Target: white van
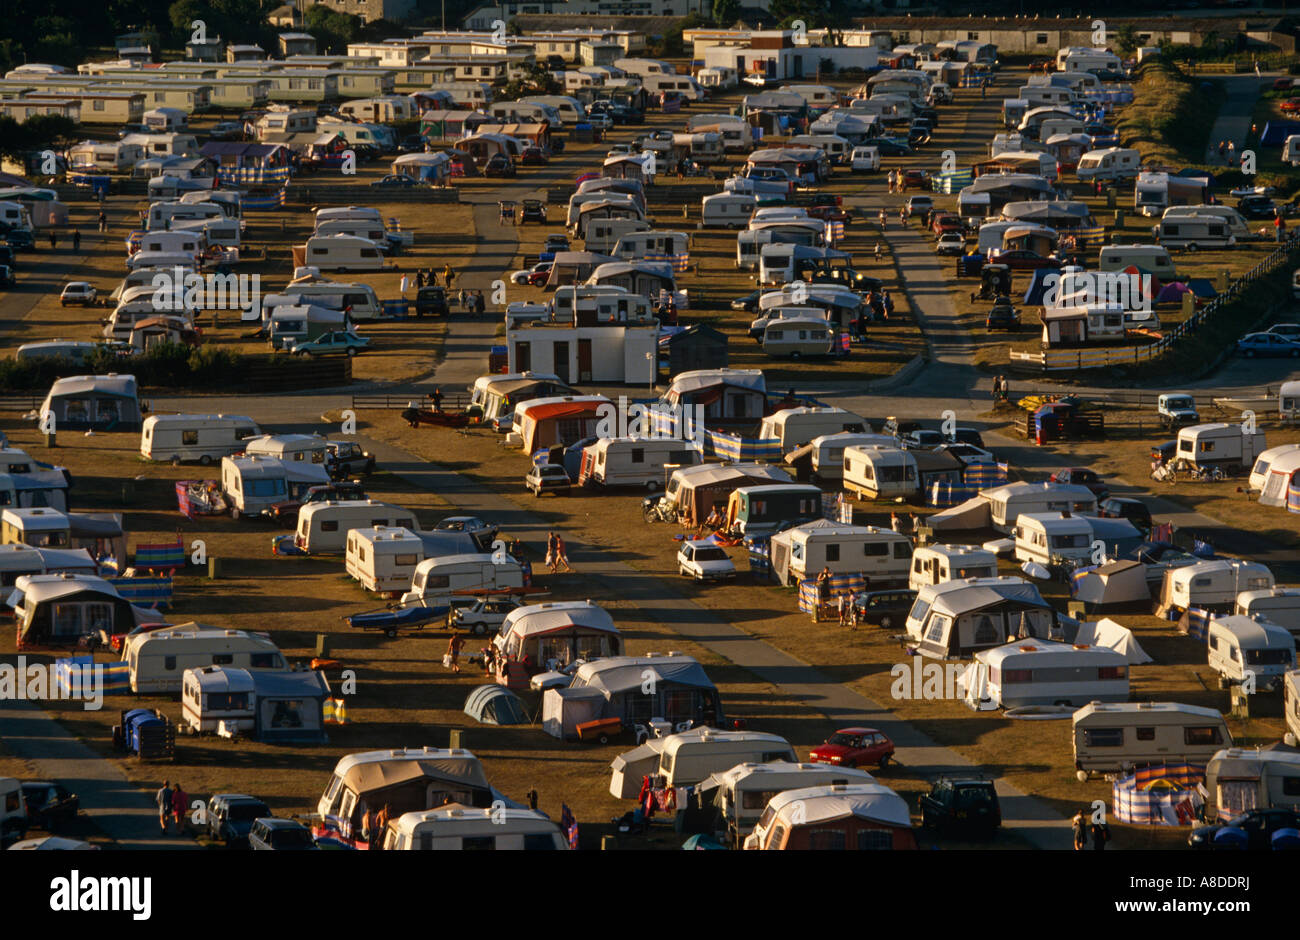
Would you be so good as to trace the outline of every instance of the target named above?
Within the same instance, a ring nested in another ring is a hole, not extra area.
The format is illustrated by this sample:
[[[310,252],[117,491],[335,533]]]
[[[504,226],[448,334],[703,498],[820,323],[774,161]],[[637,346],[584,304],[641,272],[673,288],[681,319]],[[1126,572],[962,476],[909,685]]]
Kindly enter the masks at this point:
[[[1207,624],[1208,665],[1220,674],[1220,687],[1241,685],[1248,675],[1253,676],[1254,690],[1262,691],[1280,688],[1284,674],[1296,667],[1296,641],[1289,631],[1275,624],[1234,615],[1209,620]]]
[[[422,605],[439,598],[447,598],[454,594],[522,588],[524,584],[523,569],[517,561],[507,555],[504,559],[494,558],[493,554],[479,553],[441,556],[423,560],[417,567],[411,581],[411,589],[400,599],[403,606]]]
[[[296,548],[309,554],[341,553],[345,551],[348,532],[354,529],[383,526],[418,531],[415,513],[408,509],[374,500],[361,500],[330,500],[305,504],[300,510],[294,544]]]
[[[723,192],[704,197],[701,202],[701,224],[706,227],[716,227],[736,229],[742,229],[746,227],[752,214],[757,206],[757,199],[754,195],[729,193]]]
[[[1111,147],[1085,152],[1080,157],[1076,169],[1076,178],[1083,180],[1136,178],[1141,173],[1141,154],[1135,149]]]
[[[1098,270],[1102,272],[1119,272],[1130,266],[1135,266],[1140,270],[1151,274],[1164,283],[1175,279],[1177,274],[1173,260],[1167,248],[1160,245],[1144,244],[1133,245],[1108,245],[1101,248],[1099,256]]]
[[[241,452],[245,447],[245,439],[259,435],[262,431],[250,417],[218,414],[155,414],[146,418],[142,425],[140,453],[147,460],[177,463],[193,459],[206,466],[215,460]]]
[[[855,173],[862,172],[873,172],[879,170],[881,164],[878,146],[868,145],[861,145],[853,148],[850,160],[851,171]]]
[[[198,624],[188,624],[172,629],[141,634],[128,645],[125,658],[128,664],[131,691],[137,694],[181,693],[185,671],[215,665],[244,669],[248,668],[286,670],[289,666],[278,648],[269,638],[249,632],[206,627]]]
[[[1221,749],[1232,746],[1232,736],[1221,713],[1214,709],[1169,702],[1093,702],[1075,711],[1072,721],[1072,737],[1077,777],[1082,783],[1093,773],[1126,773],[1143,765],[1188,763],[1203,766]]]
[[[584,449],[579,477],[579,485],[630,486],[643,487],[652,493],[664,486],[666,475],[678,467],[698,465],[704,461],[700,447],[691,442],[665,438],[623,437],[619,438],[602,438]]]
[[[424,559],[424,544],[419,535],[408,529],[380,526],[354,529],[348,532],[345,565],[347,574],[361,583],[365,590],[375,592],[404,592],[410,587],[416,568]]]
[[[587,223],[584,246],[587,251],[605,254],[610,253],[625,235],[650,231],[650,224],[642,219],[618,218],[607,218],[605,219],[592,219]]]
[[[919,591],[925,586],[972,578],[997,578],[997,555],[981,546],[956,544],[935,544],[915,548],[908,583],[909,589]]]

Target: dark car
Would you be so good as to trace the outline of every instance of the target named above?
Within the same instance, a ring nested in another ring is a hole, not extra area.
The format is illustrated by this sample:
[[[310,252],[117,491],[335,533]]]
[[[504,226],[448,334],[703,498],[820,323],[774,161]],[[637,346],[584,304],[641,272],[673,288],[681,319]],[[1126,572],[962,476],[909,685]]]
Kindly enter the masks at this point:
[[[214,141],[237,141],[242,139],[244,135],[244,128],[241,122],[223,121],[214,125],[209,132],[210,139]]]
[[[757,313],[759,300],[764,291],[756,290],[740,297],[733,299],[730,303],[731,310],[744,311],[751,313]]]
[[[34,250],[36,246],[35,233],[29,229],[17,229],[6,227],[0,230],[8,246],[12,249]]]
[[[520,156],[520,164],[526,166],[543,166],[547,164],[548,160],[543,150],[538,147],[529,147],[524,149]]]
[[[397,148],[399,153],[418,153],[423,152],[426,141],[421,135],[416,134],[407,136],[400,141]]]
[[[359,482],[342,480],[331,483],[309,487],[299,499],[277,502],[264,511],[264,515],[277,522],[294,525],[302,507],[307,504],[333,500],[353,500],[366,499],[367,495]]]
[[[146,134],[150,133],[150,129],[146,125],[139,123],[129,123],[118,128],[118,137],[121,139],[133,134]]]
[[[248,835],[249,847],[254,850],[290,850],[317,850],[310,830],[297,820],[268,817],[255,820]]]
[[[1293,338],[1274,333],[1261,332],[1248,334],[1237,341],[1237,349],[1243,357],[1300,357],[1300,344]]]
[[[960,426],[954,430],[952,437],[955,442],[972,445],[982,449],[986,449],[981,434],[976,428]]]
[[[449,316],[449,308],[444,287],[439,286],[427,286],[418,289],[415,300],[417,317],[432,316]]]
[[[1243,197],[1238,201],[1237,208],[1243,217],[1249,220],[1270,220],[1275,217],[1277,209],[1276,204],[1269,197],[1261,195]]]
[[[520,226],[529,222],[536,222],[544,225],[547,224],[547,216],[545,204],[539,200],[533,199],[526,199],[522,201],[519,219]]]
[[[902,183],[902,188],[904,192],[914,189],[920,189],[927,190],[930,188],[928,175],[925,171],[912,169],[904,172]]]
[[[807,217],[823,221],[838,222],[848,225],[851,221],[851,214],[838,205],[814,205],[806,210]]]
[[[0,288],[8,288],[16,286],[16,278],[11,267],[5,264],[0,264]]]
[[[1014,249],[999,252],[995,259],[996,263],[1004,265],[1011,270],[1033,270],[1043,268],[1056,268],[1060,266],[1060,262],[1057,258],[1041,255],[1036,252],[1026,249]]]
[[[512,178],[516,176],[516,169],[512,161],[503,154],[498,153],[489,159],[483,169],[483,175],[488,178]]]
[[[327,446],[326,467],[332,478],[336,480],[359,474],[371,474],[377,465],[375,456],[365,451],[360,444],[350,441],[328,441]]]
[[[1050,476],[1050,481],[1054,483],[1080,485],[1089,489],[1099,500],[1106,498],[1109,494],[1109,488],[1096,473],[1088,468],[1061,468]]]
[[[836,766],[858,768],[868,766],[885,767],[894,755],[895,748],[893,743],[886,735],[874,728],[864,727],[851,727],[837,731],[822,744],[812,748],[810,755],[810,763],[832,764]]]
[[[46,781],[22,782],[21,787],[25,802],[29,826],[39,828],[52,833],[58,828],[72,821],[79,813],[79,797],[60,784]]]
[[[990,332],[994,330],[1019,331],[1020,327],[1020,316],[1008,297],[999,297],[995,301],[986,318],[986,331]]]
[[[465,532],[470,535],[483,551],[489,551],[495,538],[499,532],[499,525],[488,523],[477,517],[461,515],[446,517],[434,526],[434,531],[448,531]]]
[[[1196,828],[1188,837],[1188,845],[1196,849],[1208,849],[1214,847],[1216,836],[1225,829],[1236,829],[1244,833],[1246,847],[1250,850],[1270,850],[1272,835],[1279,830],[1300,828],[1300,812],[1284,809],[1252,809],[1226,821]]]
[[[892,138],[874,138],[871,143],[882,157],[889,156],[911,156],[915,151],[909,144]]]
[[[1140,529],[1144,531],[1149,531],[1152,525],[1152,519],[1149,508],[1138,499],[1129,497],[1111,497],[1102,500],[1099,505],[1098,516],[1109,518],[1120,518],[1127,519]]]
[[[417,181],[412,177],[398,174],[400,175],[388,175],[379,180],[375,181],[370,184],[372,188],[389,188],[404,189],[413,188],[419,185]]]
[[[934,783],[930,792],[918,798],[922,826],[941,832],[962,831],[991,837],[1001,824],[1000,804],[992,781],[984,777],[941,777]]]
[[[916,591],[900,589],[894,590],[869,591],[856,594],[853,599],[854,618],[857,623],[870,625],[888,629],[904,623],[917,595]]]
[[[226,793],[213,795],[209,801],[207,809],[209,832],[213,838],[229,847],[247,847],[249,835],[255,821],[273,816],[265,802],[247,795]]]

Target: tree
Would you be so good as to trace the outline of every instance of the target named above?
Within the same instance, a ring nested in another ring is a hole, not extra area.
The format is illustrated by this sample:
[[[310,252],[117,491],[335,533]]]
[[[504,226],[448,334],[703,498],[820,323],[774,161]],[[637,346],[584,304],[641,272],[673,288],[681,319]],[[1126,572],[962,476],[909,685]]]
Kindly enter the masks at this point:
[[[530,64],[522,67],[521,74],[507,83],[494,97],[498,100],[517,100],[523,97],[535,95],[555,95],[563,92],[563,87],[544,65]]]
[[[740,17],[742,5],[740,0],[713,0],[711,8],[711,17],[718,26],[723,27],[729,26],[737,21]]]

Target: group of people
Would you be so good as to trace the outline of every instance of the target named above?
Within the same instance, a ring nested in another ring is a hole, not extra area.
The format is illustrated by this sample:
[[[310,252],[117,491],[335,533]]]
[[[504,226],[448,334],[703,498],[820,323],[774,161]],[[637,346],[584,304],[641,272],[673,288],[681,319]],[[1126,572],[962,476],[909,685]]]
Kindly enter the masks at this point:
[[[470,313],[480,315],[484,313],[486,309],[486,302],[481,290],[468,291],[463,289],[459,292],[458,299],[461,307]]]
[[[890,527],[892,531],[902,534],[906,533],[909,534],[916,532],[920,524],[920,519],[916,513],[901,514],[897,512],[891,512],[890,521]]]
[[[1219,159],[1230,166],[1235,165],[1237,158],[1237,148],[1235,142],[1231,140],[1221,140],[1218,145],[1217,150]]]
[[[836,599],[839,626],[846,626],[852,629],[857,627],[857,607],[854,601],[854,594],[849,591],[842,591]],[[816,619],[821,620],[823,611],[831,604],[831,595],[833,574],[826,565],[817,576],[816,580],[817,610]]]
[[[561,535],[554,531],[548,533],[545,563],[552,575],[561,572],[571,572],[572,569],[567,558],[567,552],[565,543]]]
[[[1004,375],[999,374],[994,377],[993,384],[993,398],[995,404],[1002,402],[1010,401],[1010,397],[1008,381]]]
[[[179,782],[173,783],[167,780],[156,794],[156,804],[159,810],[161,831],[165,834],[171,833],[170,824],[174,821],[177,833],[183,834],[186,828],[185,821],[185,816],[188,804],[188,797]]]
[[[1090,837],[1093,850],[1102,851],[1111,837],[1108,824],[1093,818],[1089,810],[1080,810],[1072,820],[1074,850],[1081,851],[1087,849]]]

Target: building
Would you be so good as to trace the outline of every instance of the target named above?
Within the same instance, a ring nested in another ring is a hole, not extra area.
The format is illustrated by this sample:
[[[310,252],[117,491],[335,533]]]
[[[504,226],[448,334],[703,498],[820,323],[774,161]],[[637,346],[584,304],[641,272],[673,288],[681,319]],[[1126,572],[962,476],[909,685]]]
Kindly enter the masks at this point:
[[[493,20],[508,22],[518,16],[546,16],[645,17],[650,16],[677,19],[708,9],[707,0],[604,0],[523,0],[519,2],[502,1],[485,4],[471,11],[463,20],[463,25],[471,29],[491,29]],[[748,0],[743,6],[765,10],[770,6],[770,0]]]
[[[671,334],[661,341],[661,353],[666,351],[669,377],[690,371],[724,369],[728,367],[728,340],[726,334],[705,324],[696,324]]]
[[[649,384],[655,379],[658,324],[577,326],[563,323],[539,322],[519,325],[507,331],[508,372],[533,372],[554,374],[567,383],[600,383]]]

